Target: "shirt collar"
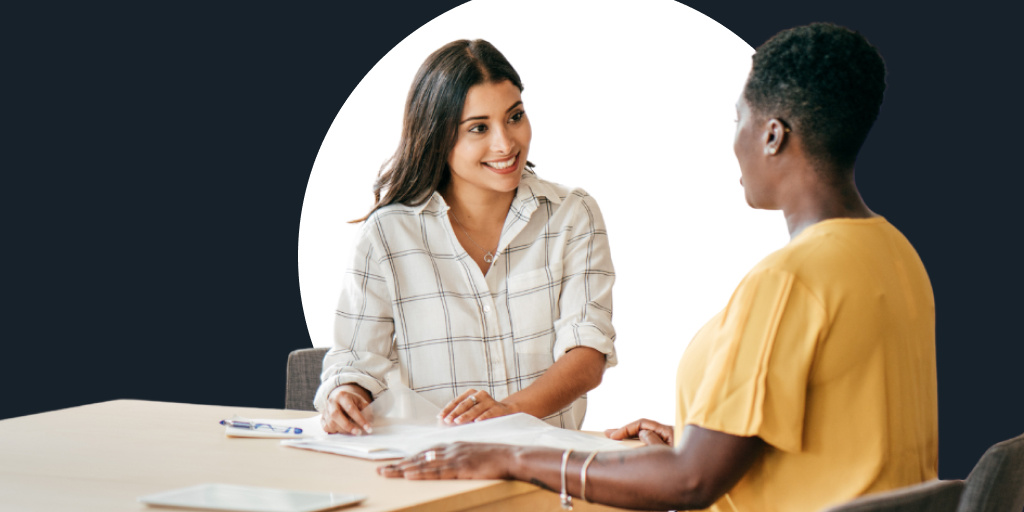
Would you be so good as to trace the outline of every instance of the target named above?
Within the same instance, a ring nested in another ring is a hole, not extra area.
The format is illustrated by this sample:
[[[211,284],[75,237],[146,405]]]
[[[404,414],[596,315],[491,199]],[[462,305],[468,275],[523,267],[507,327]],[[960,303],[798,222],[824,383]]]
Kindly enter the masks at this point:
[[[533,203],[534,209],[539,203],[539,198],[545,198],[553,204],[560,204],[561,199],[554,187],[538,178],[533,170],[527,168],[523,171],[520,184],[517,190],[516,196],[513,200],[513,206],[518,210],[527,204]],[[417,215],[423,213],[431,205],[430,212],[445,211],[449,208],[438,191],[434,191],[428,199],[419,205],[413,206],[413,210]]]

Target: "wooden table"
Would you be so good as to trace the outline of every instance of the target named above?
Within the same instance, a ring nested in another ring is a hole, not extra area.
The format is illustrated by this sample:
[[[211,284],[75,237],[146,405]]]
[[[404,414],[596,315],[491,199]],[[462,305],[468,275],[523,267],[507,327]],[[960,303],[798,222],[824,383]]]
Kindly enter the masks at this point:
[[[559,510],[558,495],[523,482],[493,481],[409,481],[379,477],[374,470],[381,463],[281,446],[276,439],[227,438],[218,421],[236,414],[256,418],[310,417],[311,412],[123,400],[117,400],[0,421],[0,511],[158,511],[135,501],[138,496],[204,483],[221,483],[313,491],[365,494],[369,498],[359,506],[340,509],[356,511],[432,511],[525,510],[536,512]],[[574,510],[618,510],[579,502]]]

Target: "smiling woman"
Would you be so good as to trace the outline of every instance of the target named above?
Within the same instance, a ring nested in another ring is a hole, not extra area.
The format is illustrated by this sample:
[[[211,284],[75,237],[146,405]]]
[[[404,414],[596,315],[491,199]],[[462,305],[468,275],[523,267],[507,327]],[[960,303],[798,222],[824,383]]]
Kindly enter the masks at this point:
[[[457,40],[432,53],[421,66],[408,95],[401,140],[393,157],[384,165],[374,188],[376,203],[365,220],[344,284],[336,316],[334,348],[325,356],[323,381],[314,401],[327,431],[360,434],[373,430],[362,410],[389,385],[385,375],[395,367],[402,383],[442,408],[441,416],[449,423],[465,423],[523,411],[561,427],[578,428],[587,407],[583,394],[599,385],[605,368],[616,363],[611,297],[614,274],[603,218],[595,201],[584,190],[565,187],[539,179],[527,159],[533,132],[521,96],[522,80],[502,54],[486,40]]]

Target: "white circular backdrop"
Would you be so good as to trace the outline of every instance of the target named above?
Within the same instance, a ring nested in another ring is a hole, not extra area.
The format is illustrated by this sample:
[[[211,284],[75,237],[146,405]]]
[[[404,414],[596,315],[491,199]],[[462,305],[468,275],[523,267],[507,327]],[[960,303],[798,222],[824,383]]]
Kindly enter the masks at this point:
[[[311,173],[302,210],[298,246],[299,282],[305,317],[314,347],[333,344],[333,320],[341,279],[359,227],[346,222],[364,216],[372,205],[372,184],[382,163],[394,152],[399,138],[405,97],[417,68],[432,51],[453,40],[483,38],[494,44],[519,72],[524,84],[523,100],[533,129],[530,158],[541,178],[586,189],[600,204],[606,221],[617,278],[613,298],[619,365],[607,371],[602,385],[591,393],[584,429],[595,430],[617,427],[642,416],[673,424],[676,364],[694,333],[723,306],[746,271],[765,255],[787,243],[788,235],[781,214],[752,210],[746,205],[732,148],[736,102],[749,68],[752,48],[732,32],[697,11],[671,0],[475,0],[441,15],[411,34],[381,59],[352,92],[328,132]]]

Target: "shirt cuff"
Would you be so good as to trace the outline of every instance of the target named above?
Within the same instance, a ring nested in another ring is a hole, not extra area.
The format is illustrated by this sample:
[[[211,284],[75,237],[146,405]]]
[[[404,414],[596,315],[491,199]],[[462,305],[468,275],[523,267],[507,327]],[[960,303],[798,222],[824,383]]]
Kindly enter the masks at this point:
[[[375,378],[365,374],[347,372],[332,376],[322,382],[316,393],[314,400],[314,406],[316,410],[322,412],[326,407],[327,400],[331,392],[338,387],[347,384],[356,384],[367,390],[371,396],[371,401],[381,393],[387,389],[387,386],[379,380]]]
[[[556,361],[569,350],[579,347],[589,347],[606,355],[605,369],[617,365],[617,356],[612,338],[605,334],[597,325],[588,323],[569,325],[557,332],[553,350],[553,354]]]

